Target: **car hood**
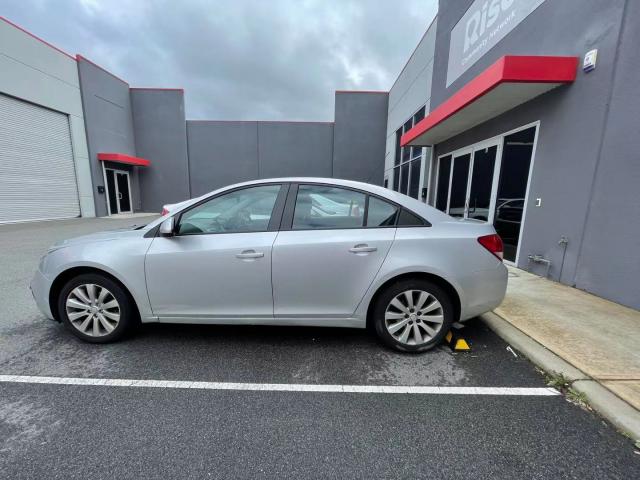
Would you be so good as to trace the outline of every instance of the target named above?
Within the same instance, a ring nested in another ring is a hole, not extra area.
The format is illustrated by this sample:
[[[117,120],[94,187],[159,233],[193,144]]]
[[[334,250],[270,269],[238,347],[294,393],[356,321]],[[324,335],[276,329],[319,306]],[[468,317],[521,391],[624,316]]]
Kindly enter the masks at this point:
[[[54,244],[49,249],[53,250],[74,245],[96,242],[117,240],[122,238],[141,237],[146,231],[146,229],[140,229],[140,226],[133,226],[115,230],[93,233],[59,241]]]

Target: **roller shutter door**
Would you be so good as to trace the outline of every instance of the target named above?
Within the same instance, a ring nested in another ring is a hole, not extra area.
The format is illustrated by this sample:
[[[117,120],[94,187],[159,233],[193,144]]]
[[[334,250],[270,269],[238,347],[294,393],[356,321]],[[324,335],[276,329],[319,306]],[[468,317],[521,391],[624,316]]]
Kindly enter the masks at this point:
[[[68,117],[60,113],[0,94],[0,223],[77,217],[80,215],[78,195]]]

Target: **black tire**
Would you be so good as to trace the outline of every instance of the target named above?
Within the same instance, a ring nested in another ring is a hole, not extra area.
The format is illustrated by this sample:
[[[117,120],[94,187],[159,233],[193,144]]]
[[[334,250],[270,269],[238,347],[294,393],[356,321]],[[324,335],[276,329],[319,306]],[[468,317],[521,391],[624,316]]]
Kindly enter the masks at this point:
[[[123,337],[137,322],[137,311],[129,294],[119,283],[106,276],[96,273],[89,273],[79,275],[71,279],[64,285],[59,294],[57,301],[59,315],[66,328],[77,337],[89,343],[107,343],[116,341]],[[118,304],[120,318],[112,332],[98,336],[92,336],[81,331],[72,324],[67,313],[66,302],[69,295],[76,287],[88,284],[92,284],[107,289],[110,294],[114,297]]]
[[[386,345],[398,351],[405,352],[417,353],[426,351],[441,343],[454,321],[454,310],[452,301],[448,294],[438,285],[426,280],[418,279],[409,279],[396,282],[385,289],[378,297],[372,311],[373,318],[372,323],[379,339]],[[411,345],[398,341],[387,329],[385,322],[385,314],[387,307],[394,298],[399,295],[408,290],[420,290],[429,293],[441,304],[443,321],[440,330],[428,341],[419,345]]]

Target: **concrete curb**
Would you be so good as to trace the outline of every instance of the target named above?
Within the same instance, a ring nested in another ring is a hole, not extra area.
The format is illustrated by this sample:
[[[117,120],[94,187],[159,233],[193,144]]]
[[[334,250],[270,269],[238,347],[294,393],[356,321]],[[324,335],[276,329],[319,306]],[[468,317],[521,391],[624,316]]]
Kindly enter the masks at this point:
[[[562,374],[570,380],[576,382],[572,386],[577,391],[583,393],[587,396],[590,405],[601,415],[617,428],[635,440],[640,442],[640,412],[620,398],[598,382],[564,360],[493,312],[479,316],[483,322],[489,326],[494,332],[520,352],[532,362],[547,372],[553,372]]]

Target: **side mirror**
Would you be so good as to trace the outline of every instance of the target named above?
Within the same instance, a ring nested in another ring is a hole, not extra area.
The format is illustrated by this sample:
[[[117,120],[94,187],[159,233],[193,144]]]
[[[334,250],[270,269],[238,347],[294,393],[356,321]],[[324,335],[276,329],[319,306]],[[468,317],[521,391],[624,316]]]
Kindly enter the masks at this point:
[[[175,222],[174,217],[169,217],[161,223],[159,230],[160,236],[166,237],[170,237],[174,236],[175,232]]]

